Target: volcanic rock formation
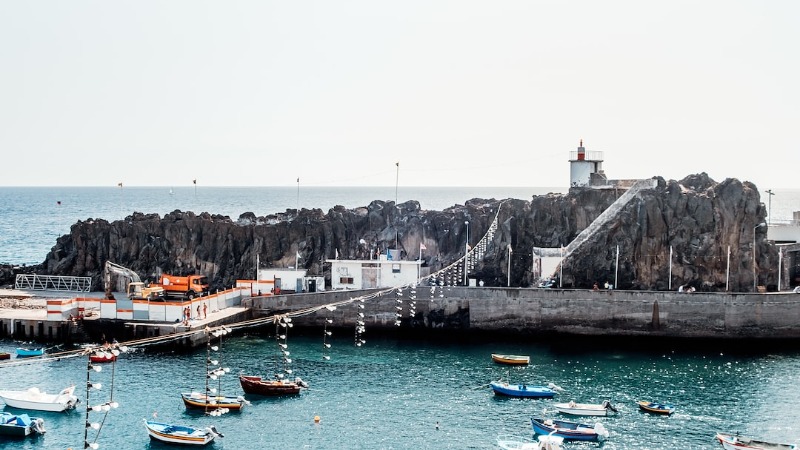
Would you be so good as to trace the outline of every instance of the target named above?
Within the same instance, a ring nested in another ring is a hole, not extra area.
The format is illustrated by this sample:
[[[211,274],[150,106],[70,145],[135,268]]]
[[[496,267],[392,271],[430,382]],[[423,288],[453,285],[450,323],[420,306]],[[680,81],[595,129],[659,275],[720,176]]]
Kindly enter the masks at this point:
[[[319,209],[293,210],[261,217],[249,212],[234,220],[226,216],[176,211],[165,215],[136,213],[116,222],[93,218],[73,224],[70,234],[60,237],[37,271],[48,275],[93,276],[93,289],[101,290],[103,266],[107,259],[137,271],[144,279],[155,280],[160,273],[184,274],[199,273],[207,275],[216,289],[232,286],[237,279],[253,279],[258,256],[263,267],[290,267],[297,261],[311,275],[322,275],[330,282],[330,259],[366,259],[396,246],[406,259],[417,259],[421,243],[425,246],[422,257],[432,273],[463,256],[468,222],[471,245],[479,241],[497,215],[498,228],[484,255],[469,274],[491,286],[506,286],[508,275],[507,245],[512,245],[511,286],[533,286],[532,247],[556,248],[567,245],[625,192],[621,189],[572,188],[567,195],[553,193],[526,200],[473,199],[441,211],[424,211],[415,200],[399,204],[377,200],[365,207],[349,209],[337,205],[326,213]],[[671,268],[672,288],[687,284],[706,291],[724,290],[730,250],[730,291],[752,291],[753,282],[753,228],[764,220],[766,212],[755,185],[730,178],[718,184],[703,173],[677,181],[656,178],[655,188],[644,190],[624,205],[608,226],[597,230],[563,262],[563,286],[589,288],[595,283],[616,280],[619,289],[668,289]],[[760,284],[774,284],[778,273],[765,269],[778,257],[775,247],[766,241],[766,227],[756,229],[756,258]]]

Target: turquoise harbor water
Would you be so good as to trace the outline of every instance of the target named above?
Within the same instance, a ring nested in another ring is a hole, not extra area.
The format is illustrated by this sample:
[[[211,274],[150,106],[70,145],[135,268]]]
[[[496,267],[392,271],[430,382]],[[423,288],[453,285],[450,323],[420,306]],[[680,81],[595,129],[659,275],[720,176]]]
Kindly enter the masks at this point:
[[[201,349],[187,354],[166,354],[140,349],[119,359],[113,372],[113,398],[121,405],[108,413],[97,440],[101,449],[171,448],[149,440],[141,421],[157,411],[159,420],[194,425],[214,424],[225,436],[212,444],[215,449],[440,449],[494,449],[497,435],[532,436],[530,416],[557,417],[551,403],[561,401],[597,402],[608,399],[620,410],[616,416],[586,419],[602,421],[611,434],[606,443],[569,443],[564,448],[645,449],[707,449],[722,448],[712,438],[717,430],[791,442],[800,441],[800,410],[791,406],[800,401],[800,351],[781,351],[739,354],[712,348],[689,350],[682,349],[618,350],[576,342],[440,341],[368,337],[366,345],[355,347],[351,330],[336,330],[329,362],[322,359],[322,338],[307,335],[288,338],[295,374],[309,382],[310,388],[297,397],[249,399],[253,402],[241,411],[214,418],[186,411],[178,394],[203,385],[205,351]],[[271,336],[233,334],[222,345],[221,363],[232,371],[222,379],[221,390],[225,395],[242,394],[235,373],[273,374],[276,344]],[[72,382],[83,388],[87,373],[85,357],[0,369],[3,388],[37,386],[52,393]],[[0,441],[0,449],[82,449],[85,413],[81,408],[65,414],[43,413],[48,431],[44,436],[14,441]],[[555,383],[566,390],[553,400],[500,398],[493,395],[487,383],[502,377],[530,384]],[[635,401],[644,399],[675,403],[679,410],[669,418],[639,412]],[[103,390],[91,392],[91,404],[107,401],[112,383],[112,365],[104,365],[104,372],[90,374],[92,381],[104,383]],[[492,351],[531,355],[530,367],[499,366],[490,361]],[[90,421],[102,421],[101,413],[91,412]],[[4,351],[15,344],[6,342]]]

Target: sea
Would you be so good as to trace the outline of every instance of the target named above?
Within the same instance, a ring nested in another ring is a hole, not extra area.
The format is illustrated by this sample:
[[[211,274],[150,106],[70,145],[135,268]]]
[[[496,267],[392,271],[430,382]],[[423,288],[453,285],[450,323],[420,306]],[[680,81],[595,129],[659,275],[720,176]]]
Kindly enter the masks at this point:
[[[214,425],[223,435],[208,447],[221,449],[495,449],[498,437],[532,440],[531,417],[558,418],[554,402],[600,403],[608,399],[619,412],[607,417],[576,418],[586,424],[602,423],[611,434],[604,443],[564,443],[564,449],[718,449],[715,432],[726,432],[778,442],[800,443],[800,373],[800,347],[767,345],[745,350],[730,342],[668,342],[602,341],[595,339],[472,337],[426,337],[382,334],[366,328],[364,345],[355,345],[355,330],[336,329],[326,338],[321,331],[289,329],[286,337],[293,373],[309,383],[309,389],[296,396],[281,398],[246,397],[251,403],[242,410],[215,417],[186,411],[179,393],[205,388],[206,349],[167,353],[146,347],[134,348],[100,372],[88,371],[86,357],[70,357],[0,366],[0,390],[35,387],[52,394],[74,383],[81,401],[77,409],[63,413],[27,412],[45,418],[45,435],[13,440],[0,435],[0,449],[82,449],[95,442],[100,449],[173,449],[149,439],[142,422],[155,416],[162,422],[198,426]],[[0,188],[0,261],[15,264],[39,264],[56,241],[78,220],[97,219],[116,220],[136,212],[163,214],[175,210],[225,214],[234,219],[244,212],[267,215],[295,208],[359,207],[376,200],[418,200],[423,209],[441,210],[475,198],[516,198],[529,200],[534,195],[567,191],[559,188],[407,188],[396,190],[395,186],[368,188],[200,188]],[[236,373],[270,376],[278,371],[279,353],[273,330],[236,330],[225,338],[214,358],[231,371],[214,382],[223,395],[242,395]],[[494,396],[488,383],[499,379],[531,385],[555,384],[563,389],[554,399],[517,399]],[[788,221],[800,207],[800,191],[773,191],[771,221]],[[677,411],[667,418],[638,411],[637,400],[673,403]],[[531,365],[518,367],[493,364],[490,353],[531,355]],[[115,401],[120,407],[104,412],[87,411],[86,406]],[[28,343],[0,340],[0,351],[11,351]],[[99,391],[87,389],[87,381],[104,385]],[[85,425],[101,422],[99,432]],[[25,412],[4,406],[8,412]]]

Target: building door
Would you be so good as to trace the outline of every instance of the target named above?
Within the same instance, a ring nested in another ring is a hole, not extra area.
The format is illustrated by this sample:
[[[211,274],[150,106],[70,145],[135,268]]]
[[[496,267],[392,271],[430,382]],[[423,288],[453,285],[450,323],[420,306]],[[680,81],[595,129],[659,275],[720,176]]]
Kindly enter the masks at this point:
[[[378,269],[373,267],[362,267],[362,289],[372,289],[378,287],[377,280]]]

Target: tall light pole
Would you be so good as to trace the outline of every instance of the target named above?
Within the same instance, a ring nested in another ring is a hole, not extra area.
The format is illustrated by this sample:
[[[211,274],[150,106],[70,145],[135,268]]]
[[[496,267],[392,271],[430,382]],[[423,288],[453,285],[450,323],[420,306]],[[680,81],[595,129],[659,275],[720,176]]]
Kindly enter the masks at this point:
[[[398,197],[399,175],[399,162],[400,161],[396,162],[396,179],[395,200],[395,208],[399,211],[397,203],[398,201]],[[398,249],[398,240],[399,238],[398,233],[399,233],[396,229],[396,234],[395,249]]]
[[[507,287],[510,287],[511,266],[511,262],[512,248],[510,242],[507,248],[508,250],[508,259],[507,280]]]
[[[469,221],[465,221],[466,229],[465,255],[464,260],[464,285],[467,286],[468,284],[468,261],[469,243],[468,245],[469,239]]]
[[[768,206],[768,220],[767,224],[771,226],[771,199],[773,195],[775,195],[771,189],[764,191],[769,195]]]
[[[753,274],[754,278],[753,285],[753,292],[757,292],[757,281],[756,260],[756,242],[755,238],[756,236],[756,230],[761,227],[768,225],[762,222],[753,227]]]

